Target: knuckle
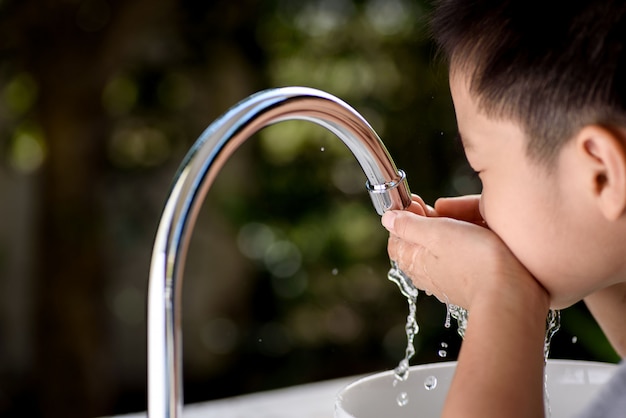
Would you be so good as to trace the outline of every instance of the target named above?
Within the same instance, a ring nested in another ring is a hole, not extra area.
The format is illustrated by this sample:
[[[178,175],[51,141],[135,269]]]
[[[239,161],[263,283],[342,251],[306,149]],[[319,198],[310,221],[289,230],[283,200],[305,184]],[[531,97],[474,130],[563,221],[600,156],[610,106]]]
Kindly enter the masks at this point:
[[[396,235],[400,237],[405,238],[407,237],[408,228],[408,224],[407,220],[408,220],[407,214],[403,213],[398,215],[395,221],[394,227]]]
[[[389,256],[393,259],[395,254],[397,253],[398,241],[398,239],[392,236],[390,236],[388,240],[387,251]]]

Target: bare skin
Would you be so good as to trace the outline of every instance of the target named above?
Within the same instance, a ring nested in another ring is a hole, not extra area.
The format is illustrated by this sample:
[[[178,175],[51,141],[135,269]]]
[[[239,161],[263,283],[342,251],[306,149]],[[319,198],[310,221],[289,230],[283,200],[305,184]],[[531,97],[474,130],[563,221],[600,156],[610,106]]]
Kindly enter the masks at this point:
[[[626,357],[626,332],[624,329],[624,318],[626,318],[626,283],[620,283],[600,290],[586,297],[585,302],[590,311],[599,324],[603,331],[618,354],[622,358]]]
[[[626,351],[626,328],[622,325],[626,312],[626,250],[623,245],[626,229],[626,130],[595,125],[585,126],[565,144],[549,170],[529,158],[526,151],[527,137],[514,121],[490,118],[483,114],[471,95],[462,71],[451,73],[451,88],[459,129],[469,163],[479,175],[483,186],[482,195],[440,199],[431,208],[415,195],[408,210],[387,212],[381,221],[390,233],[388,254],[420,289],[430,292],[442,301],[453,303],[469,310],[470,316],[456,371],[443,412],[443,417],[543,417],[543,349],[546,316],[550,307],[560,309],[584,299],[609,339],[623,357]]]
[[[427,206],[416,196],[410,210],[383,217],[384,224],[391,232],[389,243],[390,254],[400,256],[393,259],[406,260],[404,255],[396,254],[396,250],[412,252],[411,262],[407,264],[400,261],[400,268],[411,277],[418,287],[429,291],[441,300],[469,307],[471,314],[457,369],[442,417],[477,416],[537,417],[543,415],[543,343],[549,300],[547,293],[514,258],[497,236],[485,228],[478,211],[478,196],[439,200],[434,209]],[[462,277],[462,287],[449,286],[463,292],[443,291],[447,288],[446,280],[456,280]],[[504,387],[502,381],[509,380],[510,376],[522,376],[512,385]],[[411,242],[407,249],[403,240],[410,236]],[[534,390],[518,391],[520,385]],[[510,405],[522,405],[513,411]],[[452,265],[458,266],[460,270],[455,271]],[[489,266],[484,260],[493,260]],[[527,280],[515,280],[524,276]],[[487,384],[475,384],[482,381]]]

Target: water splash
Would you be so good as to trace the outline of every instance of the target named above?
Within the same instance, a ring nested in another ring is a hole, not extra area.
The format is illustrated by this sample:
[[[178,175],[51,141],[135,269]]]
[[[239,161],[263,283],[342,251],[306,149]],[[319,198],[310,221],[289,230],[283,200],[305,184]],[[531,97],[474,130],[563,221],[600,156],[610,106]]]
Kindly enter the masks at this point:
[[[420,330],[416,320],[416,301],[419,292],[410,279],[398,268],[396,263],[392,261],[390,269],[388,273],[388,279],[397,284],[401,292],[407,299],[409,307],[409,311],[405,327],[407,338],[407,345],[405,351],[405,357],[401,360],[399,364],[395,369],[395,375],[396,381],[405,381],[408,377],[410,359],[415,353],[414,342],[414,338]]]
[[[551,418],[551,407],[549,393],[547,385],[548,381],[548,376],[545,367],[548,359],[552,338],[560,328],[560,311],[550,309],[546,321],[546,330],[544,344],[544,405],[545,413],[547,418]]]
[[[548,314],[546,321],[546,330],[544,346],[544,360],[547,361],[549,355],[550,345],[553,337],[560,328],[560,311],[551,309]]]
[[[396,263],[392,261],[390,269],[388,273],[388,279],[397,284],[401,292],[407,299],[409,310],[405,327],[407,338],[407,345],[405,351],[405,356],[394,370],[395,379],[393,384],[394,388],[399,382],[403,382],[408,379],[410,366],[409,362],[411,358],[415,353],[414,342],[414,338],[420,330],[416,320],[416,301],[419,292],[410,279],[398,268]],[[401,392],[398,396],[397,401],[398,405],[402,407],[408,404],[409,400],[407,392]]]
[[[465,309],[457,305],[446,302],[446,321],[444,325],[446,328],[450,328],[450,317],[456,319],[458,327],[457,332],[462,338],[464,338],[467,327],[469,312]]]
[[[403,273],[398,267],[396,261],[391,261],[391,267],[388,273],[388,279],[397,284],[400,290],[403,295],[410,299],[416,299],[419,293],[417,288],[413,284],[410,278]]]
[[[406,325],[407,345],[405,352],[405,356],[394,370],[395,375],[394,388],[399,382],[407,381],[409,373],[409,360],[415,353],[413,341],[419,330],[415,315],[416,311],[416,301],[418,294],[418,290],[413,284],[410,278],[399,269],[396,262],[391,261],[391,267],[388,273],[388,279],[397,284],[401,292],[407,299],[409,306],[409,312]],[[469,312],[460,306],[449,303],[446,298],[446,317],[444,326],[449,329],[452,317],[457,321],[458,327],[457,333],[464,339],[468,323]],[[544,362],[547,363],[552,338],[560,327],[560,310],[550,310],[546,320],[546,330],[544,344]],[[551,410],[549,396],[547,388],[547,374],[544,374],[544,385],[546,417],[551,417]],[[437,385],[437,380],[435,376],[428,376],[423,383],[426,390],[433,390]],[[405,406],[409,401],[407,392],[401,392],[396,399],[399,406]],[[447,356],[447,343],[443,342],[438,353],[441,358]],[[571,341],[576,344],[576,336]]]

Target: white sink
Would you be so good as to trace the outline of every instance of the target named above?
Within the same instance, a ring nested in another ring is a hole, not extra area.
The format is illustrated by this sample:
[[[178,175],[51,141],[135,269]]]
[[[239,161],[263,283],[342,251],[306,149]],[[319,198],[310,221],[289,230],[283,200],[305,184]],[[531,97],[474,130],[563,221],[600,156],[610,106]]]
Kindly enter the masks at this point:
[[[439,417],[457,362],[445,362],[411,367],[408,379],[394,387],[394,371],[383,372],[362,378],[350,384],[339,393],[335,406],[335,418],[416,418],[434,418]],[[592,399],[598,390],[611,376],[617,367],[615,364],[564,360],[549,360],[546,367],[547,377],[547,390],[552,418],[560,418],[571,417]],[[408,403],[404,406],[399,406],[398,397],[402,392],[406,392]]]

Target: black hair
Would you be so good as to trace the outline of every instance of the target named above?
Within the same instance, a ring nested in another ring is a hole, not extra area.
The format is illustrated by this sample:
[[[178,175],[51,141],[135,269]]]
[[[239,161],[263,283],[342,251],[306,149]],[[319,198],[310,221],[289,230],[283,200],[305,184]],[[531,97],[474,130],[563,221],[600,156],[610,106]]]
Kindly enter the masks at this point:
[[[431,20],[432,33],[453,73],[460,69],[468,78],[470,92],[477,101],[480,110],[490,117],[511,119],[519,123],[528,138],[527,155],[549,164],[556,156],[562,145],[585,125],[596,124],[608,127],[626,127],[626,0],[437,0]]]

